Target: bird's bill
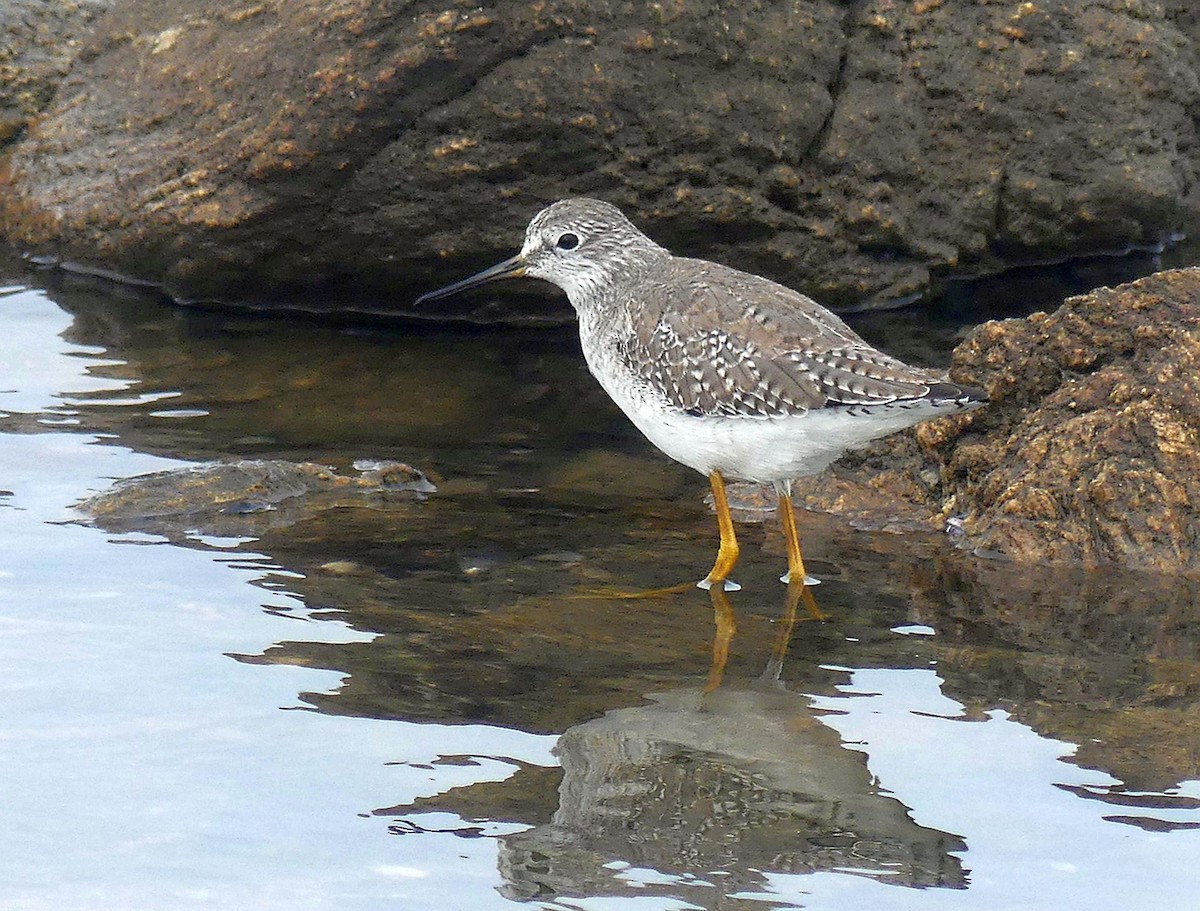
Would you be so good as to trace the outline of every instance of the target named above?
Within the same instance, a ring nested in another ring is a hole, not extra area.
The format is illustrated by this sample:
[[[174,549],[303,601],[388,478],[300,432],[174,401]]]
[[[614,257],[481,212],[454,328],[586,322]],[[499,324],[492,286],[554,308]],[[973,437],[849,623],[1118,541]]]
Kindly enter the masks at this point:
[[[423,295],[416,299],[415,305],[420,305],[427,302],[441,299],[471,288],[495,281],[510,278],[519,277],[525,274],[525,265],[523,257],[519,254],[471,276]]]

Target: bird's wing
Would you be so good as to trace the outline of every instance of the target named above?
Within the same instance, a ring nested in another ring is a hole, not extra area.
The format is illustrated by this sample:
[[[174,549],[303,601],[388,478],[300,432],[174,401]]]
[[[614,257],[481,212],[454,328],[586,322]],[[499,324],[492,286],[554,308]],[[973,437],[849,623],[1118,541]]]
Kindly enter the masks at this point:
[[[703,261],[689,260],[684,268],[665,269],[639,285],[637,307],[643,311],[639,327],[623,347],[626,361],[662,399],[692,414],[767,416],[795,415],[820,407],[844,405],[877,405],[926,396],[941,378],[936,372],[912,367],[871,347],[837,317],[807,297],[768,280]]]

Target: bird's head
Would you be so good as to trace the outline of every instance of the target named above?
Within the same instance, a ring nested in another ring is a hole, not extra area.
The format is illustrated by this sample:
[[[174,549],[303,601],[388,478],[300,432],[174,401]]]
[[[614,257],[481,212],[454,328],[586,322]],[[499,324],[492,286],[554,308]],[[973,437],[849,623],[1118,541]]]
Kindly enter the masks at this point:
[[[515,256],[477,274],[422,296],[416,304],[437,299],[496,280],[522,276],[541,278],[563,288],[576,310],[601,295],[604,288],[616,286],[626,277],[631,277],[653,260],[670,254],[639,231],[614,205],[590,198],[574,198],[557,202],[540,211],[528,225],[521,251]]]

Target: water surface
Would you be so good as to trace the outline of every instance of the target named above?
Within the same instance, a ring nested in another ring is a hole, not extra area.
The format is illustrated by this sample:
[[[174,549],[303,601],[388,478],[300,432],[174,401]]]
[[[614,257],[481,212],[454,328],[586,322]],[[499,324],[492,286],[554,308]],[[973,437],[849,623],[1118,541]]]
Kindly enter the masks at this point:
[[[28,909],[293,908],[434,909],[1099,908],[1188,907],[1200,886],[1200,671],[1197,585],[1145,574],[1017,567],[960,554],[934,535],[866,533],[819,514],[801,516],[810,568],[820,577],[819,618],[786,598],[781,540],[771,526],[745,526],[741,590],[722,601],[697,590],[655,601],[615,600],[602,592],[674,583],[704,574],[716,537],[700,478],[651,452],[587,376],[571,332],[497,333],[344,326],[178,310],[144,298],[11,272],[0,302],[0,760],[5,849],[0,855],[0,907]],[[398,459],[422,469],[439,485],[434,495],[325,509],[234,512],[216,520],[90,524],[72,505],[123,477],[230,457],[320,461],[350,474],[357,459]],[[862,329],[903,355],[943,358],[959,327],[946,312],[933,324],[911,315],[863,318]],[[712,652],[733,630],[727,664],[713,689]]]

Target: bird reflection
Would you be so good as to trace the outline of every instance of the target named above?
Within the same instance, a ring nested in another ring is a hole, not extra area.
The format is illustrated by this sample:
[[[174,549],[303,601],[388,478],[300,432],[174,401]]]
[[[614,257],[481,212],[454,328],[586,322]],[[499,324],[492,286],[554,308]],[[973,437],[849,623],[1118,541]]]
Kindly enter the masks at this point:
[[[966,848],[959,837],[916,824],[900,801],[880,792],[861,752],[846,749],[837,733],[817,718],[806,695],[791,691],[781,678],[789,645],[799,622],[825,619],[808,586],[791,583],[785,597],[778,630],[761,676],[745,681],[727,680],[726,668],[738,621],[728,593],[715,585],[709,592],[714,614],[712,662],[705,685],[647,695],[648,704],[618,709],[565,731],[556,748],[564,771],[552,822],[501,839],[499,865],[507,898],[526,901],[628,893],[679,896],[702,907],[740,907],[738,893],[766,890],[770,873],[804,874],[832,870],[905,886],[965,888],[966,878],[956,853]]]
[[[810,586],[802,582],[790,581],[787,585],[779,632],[775,640],[768,663],[760,679],[778,681],[797,621],[799,607],[804,607],[809,619],[819,621],[826,619],[826,615],[817,605]],[[737,632],[736,615],[727,592],[719,587],[709,588],[709,595],[714,609],[714,634],[710,672],[704,691],[708,693],[716,690],[722,683],[728,660],[730,644]]]

